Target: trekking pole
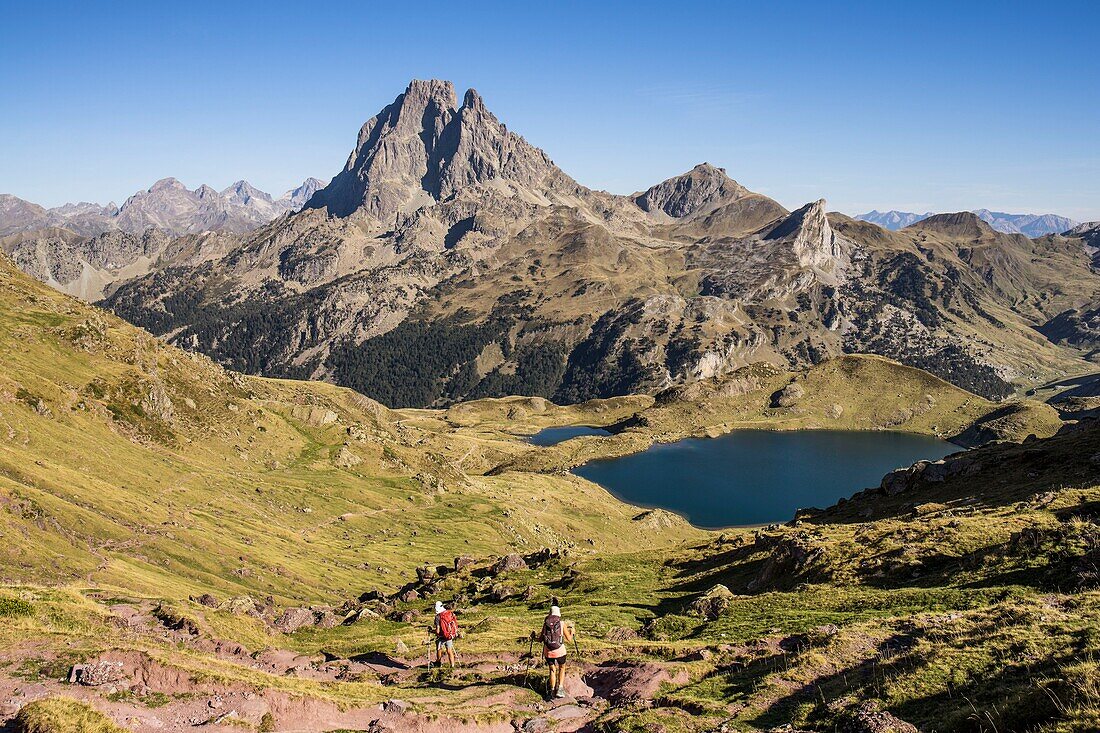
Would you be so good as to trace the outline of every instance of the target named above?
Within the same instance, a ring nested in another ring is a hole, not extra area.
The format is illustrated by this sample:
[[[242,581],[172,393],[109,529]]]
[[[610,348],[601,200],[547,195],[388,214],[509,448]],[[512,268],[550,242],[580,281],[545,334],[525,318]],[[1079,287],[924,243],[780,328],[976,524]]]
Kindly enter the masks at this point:
[[[533,638],[529,640],[529,650],[523,680],[523,685],[524,687],[528,686],[528,679],[529,673],[533,660],[533,648],[534,640]]]

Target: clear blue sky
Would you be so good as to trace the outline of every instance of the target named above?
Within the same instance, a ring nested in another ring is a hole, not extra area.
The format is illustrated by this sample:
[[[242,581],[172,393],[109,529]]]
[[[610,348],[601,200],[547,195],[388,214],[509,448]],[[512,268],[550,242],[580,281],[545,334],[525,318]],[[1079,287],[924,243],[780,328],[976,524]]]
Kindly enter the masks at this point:
[[[310,175],[327,180],[341,168],[362,123],[401,92],[410,78],[445,78],[478,89],[500,119],[550,154],[563,169],[586,185],[627,194],[708,160],[751,188],[773,196],[789,207],[824,196],[832,208],[854,214],[868,209],[1053,211],[1079,219],[1100,219],[1100,2],[667,2],[592,3],[366,2],[277,3],[0,2],[0,189],[49,206],[74,200],[116,201],[164,176],[175,176],[191,187],[206,182],[220,189],[241,177],[277,194]]]

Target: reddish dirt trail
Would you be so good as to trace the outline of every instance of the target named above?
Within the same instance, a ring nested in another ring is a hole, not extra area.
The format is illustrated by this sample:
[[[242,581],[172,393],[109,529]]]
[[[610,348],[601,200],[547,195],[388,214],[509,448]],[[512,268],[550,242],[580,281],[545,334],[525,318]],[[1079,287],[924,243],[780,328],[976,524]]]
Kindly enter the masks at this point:
[[[324,661],[287,651],[267,650],[254,658],[226,643],[214,652],[222,659],[241,663],[247,658],[250,668],[273,674],[334,683],[363,672],[377,679],[380,691],[391,686],[395,698],[415,692],[415,709],[399,699],[345,710],[330,702],[247,685],[197,681],[186,671],[159,662],[140,652],[108,652],[90,662],[109,661],[121,664],[116,680],[94,687],[54,680],[27,682],[6,671],[0,673],[0,723],[9,723],[22,705],[56,694],[87,702],[135,733],[187,730],[200,726],[207,731],[240,731],[242,722],[256,727],[267,712],[275,718],[277,731],[315,733],[342,728],[376,733],[465,731],[487,733],[538,730],[568,732],[580,730],[608,706],[583,680],[589,676],[601,677],[591,666],[575,667],[566,682],[567,698],[546,703],[521,686],[525,681],[531,688],[543,683],[541,669],[523,678],[524,665],[515,660],[478,659],[437,683],[420,683],[426,667],[376,653],[356,660]],[[47,650],[29,645],[5,653],[2,661],[15,663],[28,658],[50,659]],[[462,716],[449,717],[444,714],[458,702]],[[477,720],[480,712],[497,712],[491,720]],[[500,720],[500,710],[511,711],[511,718]],[[165,703],[153,707],[144,701]]]

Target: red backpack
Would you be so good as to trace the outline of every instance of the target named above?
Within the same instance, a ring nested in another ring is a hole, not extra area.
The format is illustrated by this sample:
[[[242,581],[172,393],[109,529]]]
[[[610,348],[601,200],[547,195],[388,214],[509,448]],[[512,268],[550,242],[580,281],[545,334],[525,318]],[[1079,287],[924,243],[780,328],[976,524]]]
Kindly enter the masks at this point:
[[[458,631],[457,620],[452,610],[445,610],[439,614],[439,634],[445,640],[455,640],[458,636]]]

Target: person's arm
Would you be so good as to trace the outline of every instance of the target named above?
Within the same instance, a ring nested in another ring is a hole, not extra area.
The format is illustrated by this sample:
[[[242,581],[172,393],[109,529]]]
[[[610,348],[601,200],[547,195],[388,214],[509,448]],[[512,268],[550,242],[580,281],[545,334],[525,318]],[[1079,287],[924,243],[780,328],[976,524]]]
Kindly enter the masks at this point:
[[[563,637],[566,642],[572,642],[574,638],[575,630],[574,624],[570,622],[563,625]]]

